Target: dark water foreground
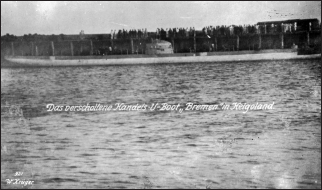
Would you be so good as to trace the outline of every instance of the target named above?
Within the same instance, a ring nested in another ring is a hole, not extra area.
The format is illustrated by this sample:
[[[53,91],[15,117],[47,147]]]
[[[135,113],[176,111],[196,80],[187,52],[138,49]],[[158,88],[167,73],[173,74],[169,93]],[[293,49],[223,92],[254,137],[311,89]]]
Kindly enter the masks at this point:
[[[302,61],[286,61],[198,64],[139,66],[90,67],[38,68],[1,68],[1,188],[321,188],[321,60]],[[114,105],[118,103],[124,103],[128,105],[162,103],[183,105],[189,102],[196,104],[245,103],[253,104],[257,102],[270,104],[274,102],[274,109],[243,112],[239,110],[185,111],[148,111],[64,112],[47,112],[46,105],[51,103],[57,105],[79,105],[94,104]],[[14,179],[9,185],[6,179]]]

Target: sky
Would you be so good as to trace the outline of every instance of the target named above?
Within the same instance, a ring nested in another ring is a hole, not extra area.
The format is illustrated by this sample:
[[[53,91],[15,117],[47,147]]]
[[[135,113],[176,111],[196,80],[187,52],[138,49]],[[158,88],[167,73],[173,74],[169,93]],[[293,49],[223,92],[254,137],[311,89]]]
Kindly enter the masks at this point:
[[[122,2],[118,1],[100,2],[74,2],[36,1],[28,2],[6,1],[1,1],[1,36],[7,33],[19,36],[26,34],[79,34],[82,29],[85,34],[98,34],[109,33],[113,30],[126,29],[124,30],[147,28],[148,31],[156,31],[157,28],[194,27],[199,30],[206,26],[227,25],[234,25],[255,24],[261,21],[267,21],[293,19],[317,18],[321,21],[321,1],[259,1],[213,1],[205,2],[197,1],[193,2],[189,1],[171,2],[154,1],[146,2]]]

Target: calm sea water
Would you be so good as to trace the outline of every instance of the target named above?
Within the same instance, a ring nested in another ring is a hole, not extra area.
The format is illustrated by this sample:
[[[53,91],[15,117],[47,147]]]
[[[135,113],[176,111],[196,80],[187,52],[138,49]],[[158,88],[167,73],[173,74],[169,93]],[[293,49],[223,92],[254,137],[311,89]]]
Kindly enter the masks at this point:
[[[28,68],[1,68],[1,188],[321,188],[321,60],[302,60],[300,61],[284,61],[169,65],[92,67]],[[238,110],[188,111],[148,111],[64,112],[47,112],[46,104],[64,105],[109,104],[124,103],[128,105],[162,103],[185,105],[188,101],[196,104],[245,103],[274,103],[274,109],[243,112]],[[7,179],[16,179],[34,181],[32,185],[7,184]],[[23,172],[22,176],[14,176],[16,172]]]

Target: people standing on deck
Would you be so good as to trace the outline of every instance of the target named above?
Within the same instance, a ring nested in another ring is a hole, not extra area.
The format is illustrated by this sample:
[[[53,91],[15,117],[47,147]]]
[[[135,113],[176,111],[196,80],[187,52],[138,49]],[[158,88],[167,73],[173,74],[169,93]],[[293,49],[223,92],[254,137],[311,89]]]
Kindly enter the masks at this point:
[[[207,30],[207,34],[210,35],[211,35],[212,26],[208,26]]]
[[[141,38],[141,31],[142,30],[138,29],[138,38]]]
[[[157,39],[160,39],[160,29],[158,27],[156,33]]]
[[[166,35],[166,33],[164,29],[162,27],[161,30],[161,39],[165,39]]]
[[[292,31],[292,29],[291,24],[288,24],[288,32],[291,33]]]
[[[189,37],[193,37],[193,30],[190,26]]]
[[[169,28],[168,33],[169,33],[169,37],[171,37],[172,39],[173,35],[173,32],[171,28]]]
[[[205,28],[204,26],[201,31],[202,33],[206,35]]]
[[[173,36],[174,38],[177,37],[177,32],[176,28],[173,28]]]
[[[119,39],[122,39],[123,37],[123,31],[121,30],[120,29],[118,33],[119,35]]]
[[[259,25],[255,25],[255,32],[256,34],[260,34]]]
[[[226,36],[226,33],[225,26],[222,25],[220,29],[221,29],[221,35]]]
[[[236,25],[223,26],[225,25],[217,26],[213,26],[209,25],[202,28],[202,33],[204,37],[208,35],[211,36],[231,36],[251,34],[273,34],[282,32],[285,33],[292,33],[298,30],[298,25],[296,22],[292,23],[281,23],[265,23],[257,25],[258,24],[250,25],[242,25],[234,26]],[[167,38],[178,38],[176,37],[184,38],[188,38],[193,37],[194,31],[192,27],[176,27],[174,28],[165,28],[167,29],[159,28],[156,31],[156,37],[164,39]],[[111,30],[111,39],[117,39],[140,38],[145,38],[149,37],[146,27],[141,29],[136,29],[124,30],[126,29],[118,30]],[[308,22],[307,26],[305,30],[312,31],[314,24]]]
[[[229,32],[230,36],[232,36],[234,32],[234,28],[231,24],[231,26],[229,26]]]

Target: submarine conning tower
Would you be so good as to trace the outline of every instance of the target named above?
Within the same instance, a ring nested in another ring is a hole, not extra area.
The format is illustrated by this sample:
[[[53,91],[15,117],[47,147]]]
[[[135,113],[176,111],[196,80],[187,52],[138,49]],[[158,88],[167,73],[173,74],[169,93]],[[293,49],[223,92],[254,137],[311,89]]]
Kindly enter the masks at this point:
[[[173,48],[171,43],[167,41],[163,40],[153,40],[152,43],[150,43],[146,44],[146,53],[147,55],[162,54],[173,54]]]

